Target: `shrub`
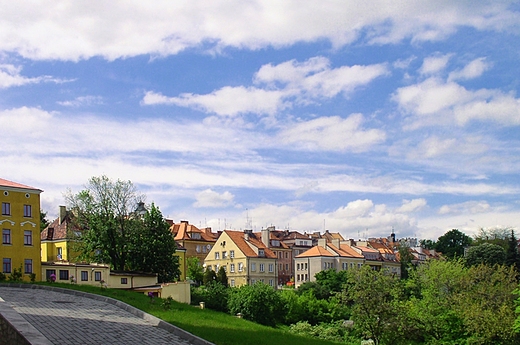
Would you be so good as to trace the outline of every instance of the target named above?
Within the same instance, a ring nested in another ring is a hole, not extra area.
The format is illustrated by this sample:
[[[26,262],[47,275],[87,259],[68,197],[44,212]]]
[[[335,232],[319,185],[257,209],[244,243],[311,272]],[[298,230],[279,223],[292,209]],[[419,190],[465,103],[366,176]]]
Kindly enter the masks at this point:
[[[349,330],[342,325],[343,323],[342,321],[338,321],[330,323],[322,323],[318,325],[312,325],[305,321],[304,321],[291,325],[289,328],[289,332],[295,334],[303,336],[311,337],[350,344],[359,344],[359,339],[355,334],[350,334]]]
[[[270,286],[260,282],[253,285],[245,285],[231,290],[228,302],[228,306],[230,313],[235,315],[241,313],[244,318],[264,325],[275,326],[277,322],[284,320],[284,310],[280,294]]]
[[[228,304],[229,288],[227,288],[220,283],[215,281],[209,281],[206,285],[199,287],[192,287],[191,292],[191,304],[197,305],[201,302],[205,302],[205,307],[217,311],[228,312]]]
[[[0,272],[0,282],[5,281],[6,279],[6,275],[4,273]]]
[[[23,279],[22,268],[20,267],[19,269],[15,268],[14,267],[13,271],[8,278],[9,281],[16,282],[21,282]]]

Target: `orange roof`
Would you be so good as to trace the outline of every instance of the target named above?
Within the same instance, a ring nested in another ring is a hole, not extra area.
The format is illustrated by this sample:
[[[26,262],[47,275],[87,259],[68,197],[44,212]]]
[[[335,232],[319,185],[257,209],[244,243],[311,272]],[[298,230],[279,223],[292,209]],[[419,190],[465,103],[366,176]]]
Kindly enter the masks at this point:
[[[326,256],[331,257],[335,256],[335,255],[331,253],[326,249],[321,246],[315,246],[301,254],[295,257],[298,258],[309,257]]]
[[[216,233],[211,232],[211,228],[205,228],[203,231],[185,221],[181,221],[180,223],[175,223],[170,227],[170,231],[174,235],[174,239],[177,241],[186,240],[190,240],[211,242],[215,242],[217,237],[218,237]],[[194,239],[190,234],[195,233],[200,233],[200,239]]]
[[[41,191],[41,190],[36,188],[21,184],[15,182],[0,178],[0,186],[13,188],[26,189],[34,190],[42,192]]]
[[[360,254],[351,247],[348,245],[344,244],[340,244],[340,248],[339,249],[342,253],[339,254],[344,254],[340,256],[345,256],[357,258],[364,258],[364,256]],[[329,244],[329,246],[333,247],[333,246]]]
[[[230,238],[247,257],[258,257],[258,254],[249,246],[248,242],[259,249],[263,249],[265,254],[265,258],[272,258],[274,259],[278,257],[268,248],[264,244],[261,240],[257,239],[254,233],[250,234],[247,242],[246,242],[243,231],[237,231],[225,230],[224,233],[226,233]]]

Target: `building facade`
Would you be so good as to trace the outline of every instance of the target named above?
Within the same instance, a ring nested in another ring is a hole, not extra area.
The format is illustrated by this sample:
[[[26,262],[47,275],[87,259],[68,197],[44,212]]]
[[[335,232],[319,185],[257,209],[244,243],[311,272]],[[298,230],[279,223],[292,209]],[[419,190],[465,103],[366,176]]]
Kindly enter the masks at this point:
[[[40,243],[40,194],[42,190],[14,182],[3,179],[0,179],[0,202],[2,206],[2,210],[0,216],[0,228],[2,232],[2,241],[0,244],[0,258],[2,261],[2,268],[1,272],[8,276],[12,274],[16,270],[21,269],[24,281],[29,281],[32,277],[38,282],[41,278]]]

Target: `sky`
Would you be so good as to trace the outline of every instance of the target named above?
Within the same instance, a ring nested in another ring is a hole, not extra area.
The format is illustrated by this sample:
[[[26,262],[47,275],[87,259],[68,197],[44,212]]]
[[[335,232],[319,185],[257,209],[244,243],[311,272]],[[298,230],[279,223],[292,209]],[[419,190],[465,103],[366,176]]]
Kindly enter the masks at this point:
[[[269,1],[55,1],[3,2],[0,6],[0,177],[42,189],[41,206],[51,220],[56,217],[65,193],[81,191],[92,175],[130,181],[170,219],[216,230],[275,227],[309,233],[327,230],[340,233],[346,238],[387,237],[393,230],[398,238],[435,239],[454,227],[472,236],[481,228],[508,227],[520,230],[520,5],[519,1],[309,1],[301,0]]]

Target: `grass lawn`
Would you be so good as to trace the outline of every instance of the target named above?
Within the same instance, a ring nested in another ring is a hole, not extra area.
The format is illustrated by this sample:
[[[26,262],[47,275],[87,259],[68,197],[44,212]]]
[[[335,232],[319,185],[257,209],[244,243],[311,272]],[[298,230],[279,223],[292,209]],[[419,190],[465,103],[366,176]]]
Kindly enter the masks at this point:
[[[273,345],[277,344],[290,345],[326,345],[339,344],[334,342],[298,336],[289,333],[281,329],[267,327],[223,313],[206,309],[202,310],[197,307],[173,301],[170,310],[165,310],[161,304],[161,299],[156,299],[152,304],[148,297],[141,293],[114,289],[101,289],[100,287],[83,285],[75,285],[60,283],[36,283],[38,284],[78,290],[90,293],[102,295],[120,300],[200,337],[219,345]]]

